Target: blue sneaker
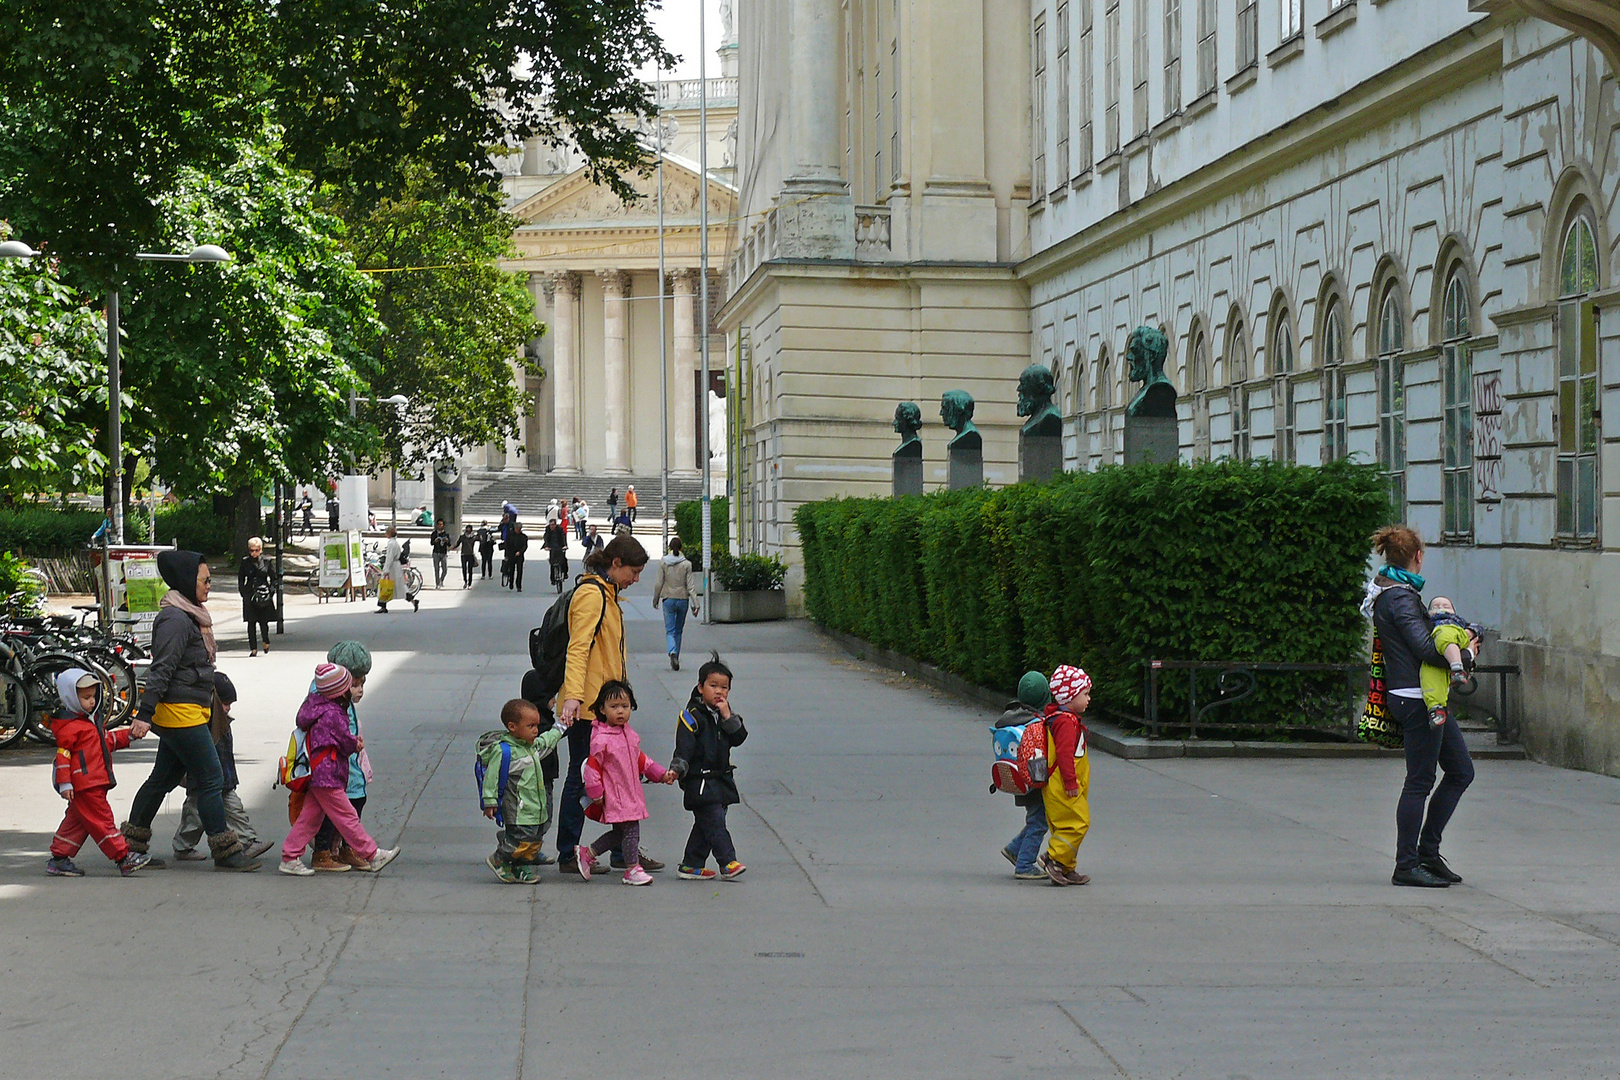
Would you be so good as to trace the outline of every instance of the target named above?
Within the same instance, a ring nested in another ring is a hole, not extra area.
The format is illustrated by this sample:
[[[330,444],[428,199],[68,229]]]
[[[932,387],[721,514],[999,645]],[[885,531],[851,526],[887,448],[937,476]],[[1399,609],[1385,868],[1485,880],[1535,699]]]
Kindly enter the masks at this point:
[[[1009,846],[1001,849],[1001,853],[1007,861],[1013,865],[1016,871],[1018,864],[1018,853]]]
[[[556,858],[548,855],[542,851],[538,855],[536,861],[538,865],[552,865],[556,863]]]
[[[84,876],[84,872],[77,866],[70,857],[53,857],[47,861],[46,872],[50,876],[72,877],[76,878]]]

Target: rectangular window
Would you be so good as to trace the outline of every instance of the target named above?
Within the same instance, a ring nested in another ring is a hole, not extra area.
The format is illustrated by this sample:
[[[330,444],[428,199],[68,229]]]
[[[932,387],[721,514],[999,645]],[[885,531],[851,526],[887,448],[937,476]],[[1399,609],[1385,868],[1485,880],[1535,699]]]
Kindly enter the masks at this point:
[[[1164,53],[1165,57],[1164,78],[1164,111],[1167,116],[1179,112],[1182,107],[1181,52],[1181,0],[1165,0],[1164,35]]]
[[[1404,365],[1398,356],[1383,356],[1378,360],[1379,462],[1385,475],[1395,520],[1404,520],[1406,511],[1406,475]]]
[[[1279,11],[1280,41],[1286,41],[1303,32],[1303,0],[1279,0]]]
[[[1032,98],[1032,140],[1033,144],[1032,197],[1038,201],[1046,193],[1046,89],[1047,77],[1046,54],[1046,26],[1044,12],[1035,19],[1033,34],[1033,52],[1034,82]]]
[[[1472,539],[1474,498],[1472,389],[1471,362],[1467,342],[1445,344],[1442,349],[1443,466],[1444,534],[1450,540],[1466,541]]]
[[[1598,445],[1598,366],[1597,362],[1598,312],[1588,303],[1578,300],[1561,302],[1558,317],[1559,364],[1557,494],[1557,533],[1565,539],[1590,540],[1597,537],[1599,494],[1597,461]]]
[[[1148,84],[1149,61],[1148,12],[1148,0],[1136,0],[1134,11],[1133,56],[1133,99],[1134,131],[1137,136],[1145,134],[1150,126]]]
[[[1076,149],[1075,175],[1079,176],[1091,168],[1094,162],[1093,120],[1094,104],[1094,67],[1093,0],[1081,0],[1080,6],[1081,16],[1078,76],[1080,95],[1078,143]]]
[[[1323,377],[1323,394],[1324,436],[1322,458],[1324,463],[1342,459],[1347,456],[1347,399],[1345,377],[1341,367],[1334,365],[1325,369]]]
[[[1066,1],[1057,4],[1055,23],[1056,67],[1055,125],[1057,138],[1055,165],[1052,171],[1053,192],[1063,187],[1069,180],[1070,118],[1070,76],[1069,5]]]
[[[1251,441],[1250,406],[1249,391],[1246,386],[1237,386],[1232,389],[1232,457],[1240,462],[1250,460],[1251,450]]]
[[[885,188],[884,155],[884,143],[882,135],[885,129],[883,104],[884,98],[883,67],[880,61],[875,63],[872,77],[873,95],[872,99],[873,135],[871,146],[873,171],[872,186],[875,199],[880,197]]]
[[[1198,92],[1200,96],[1215,90],[1218,82],[1217,31],[1217,0],[1198,0],[1198,56]]]
[[[892,24],[895,34],[890,47],[890,131],[889,138],[890,146],[891,176],[893,180],[898,180],[902,172],[901,153],[901,112],[899,103],[900,91],[900,59],[898,53],[898,34],[899,16],[897,1],[893,10]]]
[[[1119,114],[1121,87],[1120,78],[1120,0],[1109,0],[1105,9],[1105,154],[1111,154],[1120,150],[1120,118]]]
[[[1274,459],[1286,464],[1295,464],[1297,439],[1297,412],[1294,382],[1284,375],[1276,381],[1274,395],[1274,411],[1278,418],[1275,427],[1275,440]]]
[[[1258,62],[1258,0],[1237,0],[1236,32],[1237,36],[1237,71],[1242,71]]]

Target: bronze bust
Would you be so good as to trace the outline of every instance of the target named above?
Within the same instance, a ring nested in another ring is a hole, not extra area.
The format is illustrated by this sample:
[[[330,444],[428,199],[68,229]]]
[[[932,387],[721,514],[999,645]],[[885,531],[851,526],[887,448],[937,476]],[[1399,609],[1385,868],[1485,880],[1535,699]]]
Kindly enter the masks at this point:
[[[1176,418],[1177,391],[1165,375],[1163,370],[1168,350],[1168,339],[1162,330],[1146,326],[1138,326],[1131,334],[1128,340],[1126,354],[1130,366],[1129,377],[1132,382],[1141,382],[1145,384],[1128,405],[1126,411],[1129,416]]]
[[[958,433],[949,445],[951,449],[969,450],[982,448],[982,436],[972,421],[975,405],[972,397],[966,390],[953,390],[943,393],[941,401],[941,417],[946,426]]]
[[[1023,425],[1022,432],[1027,437],[1062,436],[1061,412],[1052,404],[1056,389],[1054,376],[1050,369],[1041,364],[1032,364],[1024,370],[1019,378],[1017,414],[1031,418]]]
[[[920,456],[922,452],[922,445],[918,432],[923,423],[920,407],[914,402],[903,402],[896,406],[892,429],[901,435],[901,443],[893,452],[893,457],[910,456]]]

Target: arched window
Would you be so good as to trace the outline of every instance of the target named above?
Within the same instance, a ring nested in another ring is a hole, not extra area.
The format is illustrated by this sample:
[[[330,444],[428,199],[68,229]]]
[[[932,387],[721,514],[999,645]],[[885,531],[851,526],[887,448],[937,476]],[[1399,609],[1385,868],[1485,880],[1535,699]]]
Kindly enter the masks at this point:
[[[1248,460],[1251,452],[1250,389],[1247,385],[1249,369],[1249,344],[1241,316],[1235,309],[1229,319],[1225,363],[1228,374],[1232,437],[1231,456],[1236,460]]]
[[[1600,490],[1598,479],[1598,389],[1597,366],[1598,312],[1586,297],[1600,285],[1597,246],[1584,203],[1564,233],[1558,311],[1558,388],[1557,533],[1566,540],[1589,542],[1597,539]]]
[[[1294,339],[1287,307],[1279,303],[1273,310],[1273,323],[1271,361],[1272,374],[1276,376],[1274,388],[1275,442],[1274,459],[1291,465],[1295,460],[1297,433],[1297,412],[1295,403],[1294,384],[1290,376],[1294,370],[1296,361]]]
[[[1083,351],[1077,348],[1073,357],[1073,370],[1069,393],[1069,402],[1070,410],[1077,418],[1083,415],[1086,410],[1086,378],[1085,363]]]
[[[1400,355],[1404,348],[1404,322],[1399,283],[1392,279],[1385,283],[1379,308],[1378,338],[1379,354],[1377,365],[1379,425],[1378,459],[1385,475],[1395,519],[1404,521],[1406,509],[1406,475],[1404,362]]]
[[[1320,352],[1322,371],[1323,420],[1324,426],[1322,457],[1324,463],[1342,459],[1348,454],[1347,395],[1343,366],[1345,359],[1345,342],[1343,308],[1336,297],[1329,300],[1322,323]]]
[[[1210,451],[1210,433],[1208,391],[1210,387],[1211,376],[1208,340],[1200,322],[1195,322],[1189,354],[1189,372],[1188,383],[1192,396],[1192,415],[1194,431],[1194,457],[1199,460],[1208,460]]]
[[[1459,261],[1450,267],[1443,296],[1441,361],[1443,428],[1443,533],[1446,539],[1463,542],[1472,540],[1474,500],[1472,380],[1470,349],[1468,339],[1471,335],[1471,298],[1467,272]]]
[[[1112,406],[1112,386],[1110,358],[1107,352],[1103,351],[1099,356],[1095,385],[1093,389],[1093,409],[1097,411],[1104,411]]]

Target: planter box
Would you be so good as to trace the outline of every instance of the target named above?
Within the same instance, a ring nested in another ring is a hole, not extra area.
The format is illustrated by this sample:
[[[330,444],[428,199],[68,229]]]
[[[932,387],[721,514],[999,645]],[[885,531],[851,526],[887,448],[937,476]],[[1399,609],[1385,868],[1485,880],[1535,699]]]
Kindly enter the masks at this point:
[[[737,623],[786,619],[786,591],[778,589],[740,592],[716,591],[710,599],[712,621],[722,623]]]

